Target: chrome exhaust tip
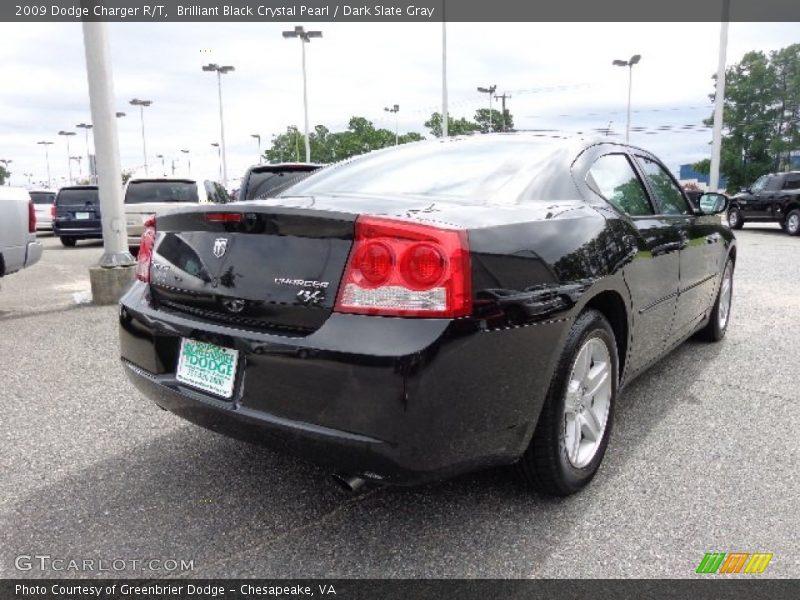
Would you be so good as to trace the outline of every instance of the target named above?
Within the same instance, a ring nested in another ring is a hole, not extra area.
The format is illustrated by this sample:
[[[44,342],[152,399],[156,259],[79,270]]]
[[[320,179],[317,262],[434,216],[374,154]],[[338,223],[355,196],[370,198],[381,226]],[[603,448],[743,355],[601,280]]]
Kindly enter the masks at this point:
[[[341,488],[350,493],[355,493],[361,490],[366,485],[366,481],[362,478],[356,475],[351,475],[338,473],[334,473],[332,476],[335,483]]]

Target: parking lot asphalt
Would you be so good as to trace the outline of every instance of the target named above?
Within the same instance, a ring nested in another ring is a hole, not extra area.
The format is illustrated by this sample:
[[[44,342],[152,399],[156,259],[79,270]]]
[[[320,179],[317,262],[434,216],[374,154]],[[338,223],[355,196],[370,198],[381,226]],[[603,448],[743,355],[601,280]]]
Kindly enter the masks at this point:
[[[100,244],[83,242],[71,250],[46,236],[43,260],[31,268],[0,280],[0,423],[0,577],[86,576],[179,577],[692,577],[705,552],[769,552],[775,555],[762,577],[800,577],[798,441],[800,406],[797,368],[800,351],[800,241],[770,226],[740,230],[732,319],[727,337],[719,345],[689,341],[622,392],[609,450],[597,478],[584,492],[564,500],[537,496],[516,481],[509,469],[496,469],[412,489],[374,489],[357,496],[346,495],[333,485],[327,471],[273,451],[225,438],[182,421],[141,398],[127,380],[118,361],[115,307],[76,306],[73,294],[89,291],[87,268],[101,256]],[[121,572],[19,571],[14,566],[18,555],[38,555],[71,559],[193,559],[193,571],[144,571],[129,565]]]

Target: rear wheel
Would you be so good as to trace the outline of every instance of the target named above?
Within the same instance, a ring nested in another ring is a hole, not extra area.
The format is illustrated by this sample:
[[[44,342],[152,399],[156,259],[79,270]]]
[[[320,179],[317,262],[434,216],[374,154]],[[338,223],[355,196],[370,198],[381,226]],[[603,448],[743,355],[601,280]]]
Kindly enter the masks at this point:
[[[728,259],[724,270],[719,292],[711,313],[708,324],[698,333],[698,337],[713,342],[720,341],[725,335],[730,317],[730,312],[732,304],[733,282],[733,263],[731,259]]]
[[[72,237],[60,237],[60,240],[62,244],[66,247],[73,247],[76,245],[77,239]]]
[[[795,236],[800,235],[800,209],[795,209],[790,211],[786,217],[785,224],[785,231],[790,235]]]
[[[597,310],[587,310],[578,317],[571,330],[559,361],[532,440],[520,462],[523,477],[537,490],[548,494],[565,496],[577,492],[590,482],[596,473],[602,461],[610,435],[618,386],[618,359],[616,341],[611,327],[605,317]]]
[[[730,227],[737,230],[742,229],[744,222],[742,215],[739,209],[734,207],[729,210],[728,215],[728,222]]]

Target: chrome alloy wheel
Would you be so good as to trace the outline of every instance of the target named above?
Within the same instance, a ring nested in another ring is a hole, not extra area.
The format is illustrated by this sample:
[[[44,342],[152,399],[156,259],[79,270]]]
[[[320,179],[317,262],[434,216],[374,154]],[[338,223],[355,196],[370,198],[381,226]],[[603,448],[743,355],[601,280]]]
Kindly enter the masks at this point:
[[[589,464],[598,451],[606,428],[613,389],[612,381],[613,367],[608,348],[601,339],[593,338],[586,341],[580,349],[573,364],[566,392],[564,415],[564,432],[565,446],[569,462],[576,468],[582,468]]]
[[[721,286],[718,310],[718,325],[720,330],[724,330],[727,324],[729,317],[732,298],[732,282],[733,276],[732,263],[729,261],[725,269]]]
[[[795,235],[800,229],[800,215],[794,213],[789,216],[786,222],[786,229],[790,234]]]

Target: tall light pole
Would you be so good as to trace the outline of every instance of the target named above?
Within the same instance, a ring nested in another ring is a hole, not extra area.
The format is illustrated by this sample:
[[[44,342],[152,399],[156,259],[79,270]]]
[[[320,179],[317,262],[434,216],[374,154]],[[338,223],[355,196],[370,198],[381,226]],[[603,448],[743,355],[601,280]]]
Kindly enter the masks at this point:
[[[446,23],[443,19],[442,26],[442,137],[447,138],[449,134],[448,130],[449,126],[448,96],[447,83],[447,46]]]
[[[629,142],[631,119],[631,103],[632,81],[632,70],[634,65],[639,63],[642,55],[635,54],[627,61],[615,59],[612,64],[616,66],[625,67],[629,67],[629,75],[628,98],[627,110],[626,131],[626,143]]]
[[[720,35],[718,65],[716,84],[712,137],[712,153],[709,176],[709,191],[716,192],[719,188],[719,176],[721,157],[721,149],[725,88],[727,39],[730,4],[730,0],[723,0],[723,9]]]
[[[219,174],[220,180],[222,177],[222,160],[220,150],[220,144],[216,142],[212,143],[211,142],[211,146],[216,148],[218,156],[219,170]]]
[[[81,169],[82,156],[78,155],[79,156],[72,156],[71,155],[70,160],[75,161],[78,163],[79,170],[78,179],[82,178],[82,167]]]
[[[134,106],[138,106],[140,109],[141,131],[142,135],[143,151],[144,165],[145,175],[148,175],[148,169],[147,156],[145,132],[144,117],[144,108],[151,106],[152,102],[153,101],[134,98],[129,103]]]
[[[75,126],[78,128],[84,129],[85,133],[86,156],[87,162],[87,169],[91,178],[91,161],[90,156],[88,134],[89,136],[89,130],[92,129],[93,125],[89,123],[80,123]]]
[[[480,93],[484,93],[488,94],[489,98],[489,129],[488,131],[490,134],[493,128],[492,117],[492,99],[497,87],[496,85],[492,85],[488,87],[477,87],[477,91]]]
[[[165,166],[165,159],[163,154],[157,154],[155,158],[159,158],[161,160],[162,168],[162,175],[166,175]]]
[[[307,88],[306,61],[306,56],[305,45],[311,41],[311,38],[322,38],[322,31],[307,31],[301,26],[296,26],[293,30],[281,32],[284,38],[299,38],[301,42],[302,56],[303,89],[304,111],[305,156],[305,163],[311,162],[311,156],[309,134],[308,103]]]
[[[52,188],[52,184],[50,171],[49,158],[48,146],[54,143],[50,141],[40,141],[36,143],[43,146],[45,151],[46,158],[47,178],[48,184],[48,188]]]
[[[251,137],[257,139],[258,147],[258,164],[261,164],[262,160],[261,155],[261,135],[259,134],[250,134]]]
[[[398,119],[399,105],[395,103],[392,108],[384,107],[384,111],[391,113],[394,113],[395,119],[395,145],[399,145],[398,123]]]
[[[69,177],[68,179],[69,185],[72,185],[72,180],[71,161],[70,154],[69,137],[77,134],[75,132],[67,131],[62,130],[58,132],[58,135],[65,136],[67,149],[68,165],[68,173]]]
[[[223,107],[221,85],[221,75],[234,71],[234,67],[229,65],[221,66],[214,63],[210,63],[201,67],[204,72],[216,72],[217,76],[218,84],[219,114],[220,118],[220,132],[222,171],[222,185],[227,188],[227,169],[225,143],[224,130]]]
[[[181,149],[181,152],[187,155],[187,159],[188,165],[187,174],[191,175],[191,167],[190,150],[188,149]]]

